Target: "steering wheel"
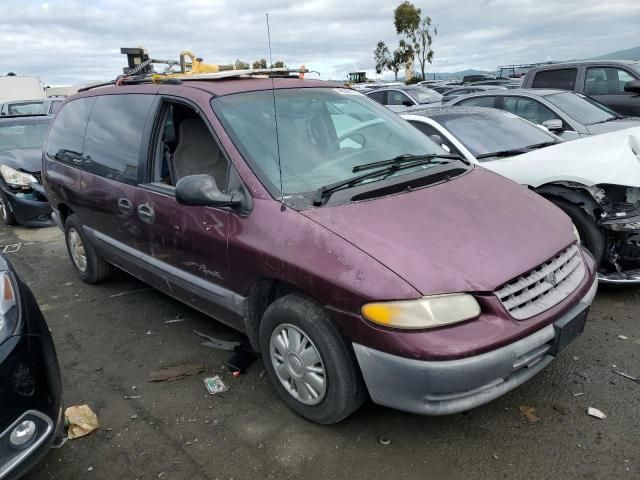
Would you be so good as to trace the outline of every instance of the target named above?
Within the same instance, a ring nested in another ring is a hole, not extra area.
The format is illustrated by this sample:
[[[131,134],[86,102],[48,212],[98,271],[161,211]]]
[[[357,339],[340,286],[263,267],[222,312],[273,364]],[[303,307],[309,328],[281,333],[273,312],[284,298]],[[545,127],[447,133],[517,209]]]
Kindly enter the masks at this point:
[[[340,143],[349,138],[356,136],[360,137],[362,140],[362,142],[358,142],[362,147],[366,147],[366,137],[360,132],[366,129],[377,125],[385,121],[377,117],[376,119],[371,120],[363,122],[357,125],[340,136],[331,146],[331,150],[339,150]]]

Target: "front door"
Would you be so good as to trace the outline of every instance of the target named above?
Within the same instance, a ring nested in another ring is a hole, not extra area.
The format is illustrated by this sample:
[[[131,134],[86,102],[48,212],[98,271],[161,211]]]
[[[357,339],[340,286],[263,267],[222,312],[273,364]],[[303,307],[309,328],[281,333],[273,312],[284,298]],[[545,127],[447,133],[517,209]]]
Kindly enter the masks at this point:
[[[140,187],[136,197],[136,214],[146,235],[148,261],[156,277],[154,284],[157,288],[230,325],[240,329],[241,320],[235,294],[227,288],[229,284],[229,267],[227,245],[230,211],[220,208],[187,206],[179,204],[175,198],[175,185],[181,178],[195,174],[209,174],[215,179],[220,190],[226,191],[229,163],[207,123],[190,104],[174,100],[165,100],[159,112],[158,130],[154,134],[154,147],[147,171],[148,181]]]
[[[586,69],[584,90],[585,94],[589,96],[620,114],[626,116],[640,116],[640,95],[624,91],[625,84],[636,79],[629,71],[620,68],[612,67],[590,67]]]

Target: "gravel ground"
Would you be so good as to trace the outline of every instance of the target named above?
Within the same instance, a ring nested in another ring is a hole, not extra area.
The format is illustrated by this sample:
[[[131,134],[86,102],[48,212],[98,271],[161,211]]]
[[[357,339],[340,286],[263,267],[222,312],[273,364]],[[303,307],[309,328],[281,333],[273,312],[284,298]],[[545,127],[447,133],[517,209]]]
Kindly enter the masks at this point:
[[[335,426],[317,426],[293,414],[277,397],[257,360],[242,377],[232,377],[223,365],[228,353],[203,347],[193,328],[225,340],[239,339],[238,334],[122,273],[98,286],[82,284],[73,273],[61,232],[55,228],[37,229],[0,228],[0,244],[36,297],[54,335],[63,377],[65,405],[89,404],[99,417],[101,428],[87,437],[67,442],[62,448],[51,450],[45,460],[28,475],[27,479],[146,479],[365,478],[372,479],[407,478],[640,478],[640,385],[611,372],[615,369],[640,376],[640,287],[600,291],[593,306],[585,332],[555,363],[528,383],[494,402],[464,414],[433,418],[402,413],[368,403],[353,416]],[[173,382],[147,383],[149,371],[183,362],[204,362],[207,372]],[[208,396],[202,378],[219,373],[230,388],[228,392]],[[590,405],[608,414],[605,420],[589,417],[585,412]],[[380,437],[391,439],[389,445],[380,444]],[[180,317],[182,322],[165,323]]]

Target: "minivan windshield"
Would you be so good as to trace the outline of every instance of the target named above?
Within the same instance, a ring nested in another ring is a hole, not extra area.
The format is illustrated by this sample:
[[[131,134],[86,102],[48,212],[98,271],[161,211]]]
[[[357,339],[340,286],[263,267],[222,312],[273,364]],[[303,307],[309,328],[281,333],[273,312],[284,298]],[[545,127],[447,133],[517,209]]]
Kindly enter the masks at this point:
[[[557,138],[538,127],[508,112],[487,109],[487,111],[480,113],[455,113],[439,115],[433,118],[456,138],[480,161],[488,160],[505,152],[513,152],[513,155],[532,149],[558,142]]]
[[[565,92],[545,96],[544,98],[568,115],[583,125],[592,125],[598,123],[603,123],[618,118],[615,114],[605,106],[590,98],[582,95],[571,92]]]
[[[447,154],[447,152],[394,113],[358,92],[344,88],[295,88],[248,92],[217,97],[212,100],[213,109],[238,149],[262,182],[274,197],[313,194],[318,188],[354,177],[354,166],[392,159],[404,155]],[[400,169],[381,178],[402,175],[422,169],[427,170],[439,162],[434,162],[411,169]],[[380,177],[362,183],[380,181]]]

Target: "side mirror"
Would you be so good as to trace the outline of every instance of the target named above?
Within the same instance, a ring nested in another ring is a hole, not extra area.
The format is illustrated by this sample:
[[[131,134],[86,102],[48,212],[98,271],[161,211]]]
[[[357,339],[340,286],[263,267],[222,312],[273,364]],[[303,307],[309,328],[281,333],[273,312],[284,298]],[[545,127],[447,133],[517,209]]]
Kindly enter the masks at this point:
[[[205,174],[198,174],[181,178],[177,183],[175,190],[175,195],[177,202],[185,205],[196,206],[212,206],[221,207],[226,206],[235,207],[241,205],[241,199],[236,197],[232,194],[225,194],[220,191],[213,177]]]
[[[437,134],[433,134],[428,137],[435,143],[446,151],[450,153],[451,149],[446,145],[445,145],[443,140],[441,136]]]
[[[640,94],[640,80],[635,80],[625,83],[624,87],[624,91],[627,92],[638,94]]]
[[[542,121],[542,126],[543,126],[547,129],[552,132],[557,131],[562,131],[564,128],[563,121],[559,119],[551,119],[543,122]]]
[[[404,100],[402,103],[403,106],[410,107],[414,106],[414,103],[410,100]]]

